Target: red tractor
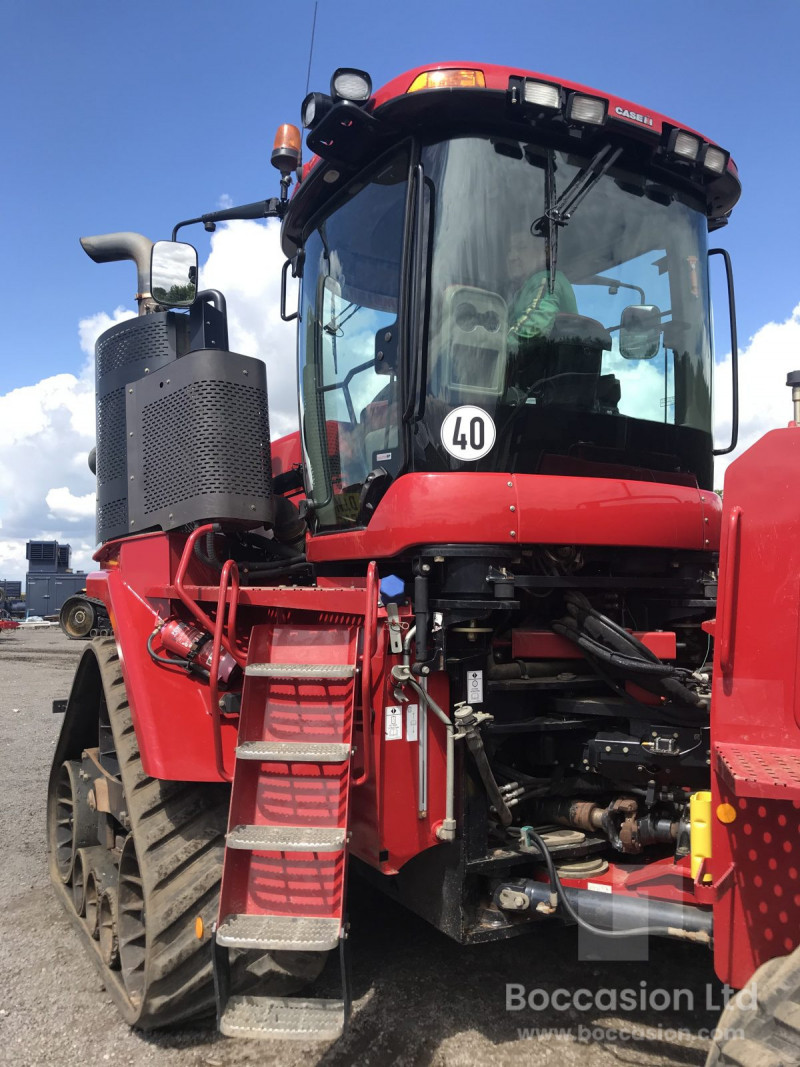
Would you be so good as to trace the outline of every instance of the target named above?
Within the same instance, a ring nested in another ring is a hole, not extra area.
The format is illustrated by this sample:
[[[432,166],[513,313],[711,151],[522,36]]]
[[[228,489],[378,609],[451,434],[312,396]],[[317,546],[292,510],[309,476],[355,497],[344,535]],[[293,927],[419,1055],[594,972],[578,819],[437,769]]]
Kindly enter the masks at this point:
[[[729,153],[681,124],[604,93],[510,67],[446,64],[410,71],[374,93],[366,73],[343,68],[302,106],[312,160],[301,168],[299,131],[281,127],[272,159],[281,172],[281,197],[187,221],[280,217],[285,254],[281,315],[298,323],[299,434],[270,443],[265,364],[229,351],[224,295],[197,287],[197,253],[174,239],[156,244],[130,232],[83,239],[94,260],[134,259],[139,272],[140,317],[114,326],[97,340],[97,572],[87,576],[87,612],[112,632],[87,644],[70,693],[49,785],[49,837],[53,881],[127,1022],[151,1029],[215,1008],[223,1034],[335,1039],[348,1020],[346,881],[351,867],[460,943],[489,942],[569,921],[599,940],[663,935],[713,947],[718,977],[737,989],[767,965],[745,1032],[711,1051],[711,1063],[800,1062],[798,923],[800,916],[800,689],[797,506],[791,489],[800,465],[800,377],[795,383],[795,423],[770,433],[730,468],[723,504],[713,488],[713,457],[736,445],[736,346],[730,261],[706,236],[726,224],[741,188]],[[730,446],[714,453],[709,255],[723,256],[728,276],[734,383]],[[336,1001],[301,997],[333,951],[341,960],[342,994]],[[285,308],[288,272],[301,286],[297,313]]]

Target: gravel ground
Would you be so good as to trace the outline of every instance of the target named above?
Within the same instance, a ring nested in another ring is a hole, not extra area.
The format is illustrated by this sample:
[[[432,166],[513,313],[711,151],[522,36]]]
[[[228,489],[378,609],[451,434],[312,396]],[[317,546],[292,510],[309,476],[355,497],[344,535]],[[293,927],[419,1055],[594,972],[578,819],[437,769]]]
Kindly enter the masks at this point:
[[[0,1063],[27,1066],[84,1067],[89,1064],[231,1067],[238,1064],[283,1065],[403,1065],[443,1067],[511,1065],[654,1065],[703,1064],[706,1031],[713,1029],[720,995],[707,951],[670,942],[654,941],[649,962],[579,962],[576,931],[557,928],[547,934],[470,948],[460,947],[370,889],[356,884],[351,892],[352,956],[355,1009],[348,1036],[332,1047],[300,1043],[234,1041],[220,1037],[209,1025],[155,1034],[142,1034],[125,1027],[48,883],[45,839],[46,780],[61,718],[50,713],[52,699],[66,697],[83,646],[52,630],[0,633],[0,773],[5,784],[0,813],[3,847],[0,869]],[[682,990],[679,1009],[614,1011],[601,999],[584,1010],[506,1010],[506,983],[519,983],[542,998],[556,989],[585,989],[584,1001],[603,990],[633,989],[656,998],[658,990]],[[336,973],[325,971],[319,989],[334,996]],[[550,1032],[520,1035],[524,1027]],[[599,1038],[598,1028],[618,1029]],[[685,1010],[691,994],[695,1009]]]

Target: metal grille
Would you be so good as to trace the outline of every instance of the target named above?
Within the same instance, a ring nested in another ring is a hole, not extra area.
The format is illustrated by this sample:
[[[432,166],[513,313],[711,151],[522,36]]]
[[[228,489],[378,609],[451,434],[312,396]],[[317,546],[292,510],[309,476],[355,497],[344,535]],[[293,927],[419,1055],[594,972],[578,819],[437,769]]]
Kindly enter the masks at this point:
[[[168,396],[146,405],[142,411],[143,467],[143,496],[146,515],[203,495],[218,494],[263,498],[271,482],[267,404],[266,392],[261,389],[226,381],[205,380],[192,382]]]
[[[98,540],[103,540],[105,536],[100,536],[103,531],[124,530],[127,526],[127,498],[122,498],[98,505],[97,512],[97,518]],[[105,537],[114,536],[106,532]]]
[[[97,479],[100,486],[116,478],[123,477],[126,472],[125,403],[124,387],[120,387],[98,400],[97,407]]]
[[[100,337],[96,345],[96,371],[98,379],[131,364],[141,362],[145,360],[163,362],[175,357],[175,353],[171,350],[170,338],[165,323],[165,316],[156,314],[135,320],[136,330],[108,331]]]
[[[186,347],[188,323],[186,316],[160,312],[118,323],[103,334],[96,342],[97,499],[97,539],[101,542],[130,533],[128,460],[129,428],[127,424],[126,395],[131,383],[158,372],[175,361],[179,352]]]

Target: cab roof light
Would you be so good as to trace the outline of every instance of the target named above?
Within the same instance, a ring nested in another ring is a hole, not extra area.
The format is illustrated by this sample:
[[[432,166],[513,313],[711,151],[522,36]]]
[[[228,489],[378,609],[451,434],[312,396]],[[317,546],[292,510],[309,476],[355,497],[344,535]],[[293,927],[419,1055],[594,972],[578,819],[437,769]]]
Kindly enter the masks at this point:
[[[670,135],[667,147],[668,151],[679,159],[691,162],[696,161],[700,152],[701,144],[701,140],[696,136],[679,129],[674,129]]]
[[[725,173],[730,154],[716,146],[710,145],[705,145],[701,152],[700,157],[703,168],[713,174],[721,175]]]
[[[355,103],[365,103],[370,99],[372,92],[372,81],[368,73],[354,68],[338,68],[334,73],[331,79],[331,96],[336,100],[343,100]]]
[[[570,96],[567,106],[567,118],[573,121],[585,124],[603,125],[606,121],[608,106],[608,100],[576,93]]]
[[[450,88],[485,88],[485,77],[482,70],[472,69],[453,69],[434,70],[423,72],[417,76],[406,91],[408,93],[429,89]]]
[[[530,79],[524,79],[523,96],[525,103],[544,109],[556,111],[561,108],[561,91],[559,86]]]
[[[311,92],[306,97],[301,106],[301,121],[303,126],[308,129],[312,129],[327,113],[333,105],[333,101],[331,97],[326,94],[317,92]]]

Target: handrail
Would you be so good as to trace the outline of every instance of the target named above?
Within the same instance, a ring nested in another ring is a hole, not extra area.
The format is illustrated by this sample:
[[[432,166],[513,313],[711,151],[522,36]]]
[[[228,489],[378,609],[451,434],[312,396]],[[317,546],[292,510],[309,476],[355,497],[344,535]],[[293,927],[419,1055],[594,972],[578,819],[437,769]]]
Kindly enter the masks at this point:
[[[213,634],[209,681],[210,713],[212,718],[215,759],[218,773],[223,780],[232,781],[232,775],[225,770],[222,742],[218,682],[228,581],[231,580],[231,599],[228,608],[228,637],[231,642],[235,642],[235,631],[236,609],[239,587],[238,568],[235,561],[227,560],[223,565],[221,573],[216,616]]]
[[[719,613],[721,617],[720,640],[720,665],[723,671],[728,672],[732,664],[732,646],[735,576],[738,559],[738,534],[742,508],[737,505],[732,508],[728,518],[728,526],[724,549],[725,568],[725,579],[722,599],[719,606]]]
[[[214,633],[214,624],[209,617],[189,595],[184,588],[183,584],[187,569],[197,541],[203,536],[218,529],[216,524],[210,523],[199,527],[190,533],[183,551],[176,573],[174,581],[174,588],[179,598],[191,613],[202,625],[204,629],[210,633]],[[232,656],[239,666],[244,667],[247,659],[242,653],[238,652],[229,638],[223,635],[221,639],[223,648]]]
[[[372,774],[372,730],[371,713],[372,709],[371,688],[371,660],[377,649],[377,615],[378,581],[377,565],[375,561],[370,561],[367,571],[365,616],[363,638],[361,694],[363,737],[363,766],[361,775],[352,782],[353,787],[363,785]]]

